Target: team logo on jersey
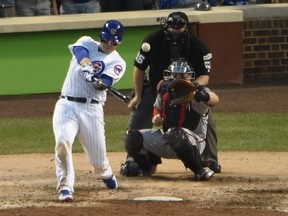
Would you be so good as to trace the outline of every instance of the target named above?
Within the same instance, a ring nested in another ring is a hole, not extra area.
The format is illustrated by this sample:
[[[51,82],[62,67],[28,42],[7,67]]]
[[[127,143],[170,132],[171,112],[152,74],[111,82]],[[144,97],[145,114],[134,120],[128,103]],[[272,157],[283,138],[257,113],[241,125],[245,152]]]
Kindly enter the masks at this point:
[[[100,61],[96,61],[92,63],[93,65],[93,66],[95,73],[99,73],[103,71],[105,67],[104,64],[104,62]]]
[[[115,65],[114,68],[114,72],[117,76],[118,75],[121,73],[123,69],[121,65]]]

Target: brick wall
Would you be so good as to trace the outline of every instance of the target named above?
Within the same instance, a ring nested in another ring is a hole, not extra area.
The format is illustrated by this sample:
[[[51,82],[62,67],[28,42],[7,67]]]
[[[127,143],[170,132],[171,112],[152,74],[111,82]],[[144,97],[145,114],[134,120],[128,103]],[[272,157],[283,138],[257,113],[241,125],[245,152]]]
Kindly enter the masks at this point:
[[[279,18],[252,20],[244,20],[243,43],[244,67],[243,71],[244,77],[244,82],[256,81],[275,80],[288,80],[288,15],[287,18]]]

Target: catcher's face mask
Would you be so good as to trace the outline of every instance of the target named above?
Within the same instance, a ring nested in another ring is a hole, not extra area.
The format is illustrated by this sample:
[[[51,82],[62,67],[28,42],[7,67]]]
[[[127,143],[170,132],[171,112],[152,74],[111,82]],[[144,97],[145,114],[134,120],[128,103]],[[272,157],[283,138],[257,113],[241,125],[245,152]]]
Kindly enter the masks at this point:
[[[177,79],[182,79],[186,80],[191,81],[195,80],[195,73],[191,68],[188,63],[184,60],[180,59],[180,60],[175,61],[169,66],[167,70],[164,70],[164,75],[163,73],[164,79],[172,79],[170,80]]]

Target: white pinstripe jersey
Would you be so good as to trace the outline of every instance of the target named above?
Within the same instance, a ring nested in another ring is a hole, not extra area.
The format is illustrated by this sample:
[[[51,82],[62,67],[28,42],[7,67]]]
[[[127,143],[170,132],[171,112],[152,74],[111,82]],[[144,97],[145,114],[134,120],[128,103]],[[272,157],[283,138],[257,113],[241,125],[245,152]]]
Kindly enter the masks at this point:
[[[86,82],[84,77],[81,74],[81,68],[82,66],[78,64],[75,56],[72,51],[74,46],[81,46],[88,50],[90,59],[96,72],[96,73],[108,75],[110,77],[114,79],[112,85],[119,81],[124,74],[126,69],[126,64],[125,62],[116,50],[109,54],[106,54],[100,51],[99,50],[99,42],[94,40],[90,37],[86,36],[82,36],[76,43],[69,45],[69,48],[72,54],[72,59],[71,59],[69,68],[61,91],[62,95],[78,97],[92,98],[100,102],[105,102],[106,100],[107,91],[100,91],[96,89],[90,84]]]

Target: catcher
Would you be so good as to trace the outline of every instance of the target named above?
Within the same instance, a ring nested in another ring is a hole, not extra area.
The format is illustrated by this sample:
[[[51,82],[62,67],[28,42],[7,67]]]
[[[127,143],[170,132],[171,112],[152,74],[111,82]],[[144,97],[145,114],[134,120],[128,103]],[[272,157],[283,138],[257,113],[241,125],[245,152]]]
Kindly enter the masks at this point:
[[[138,167],[133,164],[126,164],[126,166],[132,165],[131,169],[124,167],[128,170],[135,173],[126,173],[126,175],[137,175],[141,173],[144,175],[150,175],[155,173],[157,164],[153,163],[153,155],[163,158],[174,159],[180,159],[183,163],[185,167],[190,169],[194,174],[194,180],[210,180],[215,173],[207,167],[201,156],[205,147],[205,140],[206,136],[209,107],[216,105],[219,101],[218,96],[207,88],[194,82],[195,74],[184,59],[179,59],[171,64],[168,69],[164,71],[164,79],[158,83],[158,92],[156,100],[154,104],[154,115],[152,121],[155,126],[162,126],[162,130],[158,128],[137,130],[136,129],[128,130],[124,137],[124,145],[127,152],[134,160],[137,163]]]

